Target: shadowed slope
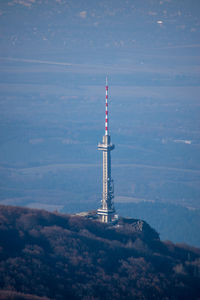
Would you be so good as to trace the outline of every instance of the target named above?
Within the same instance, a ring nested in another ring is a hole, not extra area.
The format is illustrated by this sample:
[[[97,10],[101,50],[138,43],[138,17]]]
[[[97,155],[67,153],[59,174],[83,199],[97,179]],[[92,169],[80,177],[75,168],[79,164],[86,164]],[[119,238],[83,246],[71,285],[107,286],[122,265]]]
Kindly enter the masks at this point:
[[[20,293],[55,299],[170,299],[197,299],[200,292],[199,288],[200,278],[200,250],[186,246],[180,246],[161,242],[157,233],[145,221],[121,218],[115,226],[110,226],[80,216],[64,215],[37,210],[16,207],[0,206],[0,243],[1,247],[0,278],[0,287],[6,294],[10,290]],[[27,299],[28,295],[20,298],[17,294],[12,299]]]

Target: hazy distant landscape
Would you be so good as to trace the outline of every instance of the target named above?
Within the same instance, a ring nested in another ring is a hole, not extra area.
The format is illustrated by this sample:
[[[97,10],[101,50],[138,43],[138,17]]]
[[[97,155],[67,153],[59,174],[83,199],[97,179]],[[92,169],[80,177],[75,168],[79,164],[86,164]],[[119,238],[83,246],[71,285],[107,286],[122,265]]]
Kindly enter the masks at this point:
[[[96,209],[100,204],[102,184],[101,178],[102,158],[97,149],[97,143],[102,139],[104,124],[105,75],[109,76],[110,116],[110,124],[112,140],[116,147],[112,154],[112,171],[115,184],[116,205],[118,212],[124,215],[128,213],[133,217],[143,218],[158,230],[162,238],[180,242],[187,242],[200,246],[200,240],[197,235],[200,225],[200,124],[199,120],[200,110],[199,96],[200,92],[200,58],[199,53],[200,5],[198,0],[170,1],[104,1],[92,3],[77,1],[40,1],[1,1],[0,6],[0,178],[0,203],[57,210],[64,212],[76,212],[89,209]],[[156,218],[159,213],[162,217],[163,223]],[[172,227],[166,225],[172,221]]]

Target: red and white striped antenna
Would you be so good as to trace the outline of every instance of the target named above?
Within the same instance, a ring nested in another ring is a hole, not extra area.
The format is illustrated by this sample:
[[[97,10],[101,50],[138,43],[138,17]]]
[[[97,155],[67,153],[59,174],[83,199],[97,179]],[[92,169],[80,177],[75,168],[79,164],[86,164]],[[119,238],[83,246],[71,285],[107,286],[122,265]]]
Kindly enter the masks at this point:
[[[106,103],[105,118],[105,134],[107,137],[108,133],[108,80],[106,76]]]

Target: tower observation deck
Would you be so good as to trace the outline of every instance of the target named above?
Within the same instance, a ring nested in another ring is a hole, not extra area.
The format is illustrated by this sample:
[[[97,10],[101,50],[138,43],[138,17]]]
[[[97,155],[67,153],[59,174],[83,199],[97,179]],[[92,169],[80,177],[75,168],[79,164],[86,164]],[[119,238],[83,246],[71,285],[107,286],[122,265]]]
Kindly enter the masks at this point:
[[[101,204],[102,202],[101,208],[98,209],[97,212],[102,222],[108,223],[113,222],[115,214],[114,203],[113,205],[114,191],[114,184],[111,175],[111,152],[114,148],[114,144],[111,143],[111,138],[109,134],[108,112],[108,88],[107,77],[106,80],[106,99],[105,120],[105,134],[103,137],[103,142],[98,144],[98,150],[102,151],[103,153],[103,188],[102,199]]]

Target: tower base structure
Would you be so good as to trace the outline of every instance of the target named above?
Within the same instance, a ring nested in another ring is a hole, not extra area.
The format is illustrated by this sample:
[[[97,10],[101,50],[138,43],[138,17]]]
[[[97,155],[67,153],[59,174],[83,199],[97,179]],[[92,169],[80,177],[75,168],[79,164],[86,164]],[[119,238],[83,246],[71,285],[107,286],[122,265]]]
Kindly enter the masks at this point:
[[[100,220],[102,221],[100,222],[108,223],[112,223],[116,221],[117,217],[116,213],[115,215],[115,211],[114,209],[112,210],[105,209],[101,208],[100,207],[97,211],[97,215],[98,215]]]

